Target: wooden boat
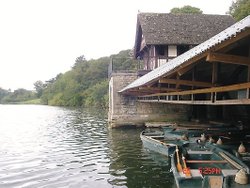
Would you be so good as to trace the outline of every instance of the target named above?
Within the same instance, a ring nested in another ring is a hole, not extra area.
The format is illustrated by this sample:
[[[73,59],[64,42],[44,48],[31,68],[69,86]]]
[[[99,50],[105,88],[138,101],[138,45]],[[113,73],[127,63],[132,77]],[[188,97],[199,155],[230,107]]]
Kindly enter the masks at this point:
[[[141,131],[140,137],[142,141],[144,147],[148,148],[148,149],[162,154],[168,156],[172,155],[175,150],[175,146],[177,145],[180,146],[188,143],[188,141],[186,141],[173,137],[166,138],[164,134],[163,133],[158,131],[154,132]]]
[[[230,135],[239,134],[243,133],[246,134],[246,132],[232,127],[231,128],[227,127],[223,128],[224,127],[209,127],[205,128],[201,127],[192,127],[174,126],[169,126],[167,127],[162,127],[163,130],[165,134],[173,134],[180,135],[185,134],[190,137],[195,137],[199,136],[203,133],[207,135],[220,136],[225,136]]]
[[[218,187],[225,188],[237,187],[241,188],[250,187],[250,182],[246,179],[249,178],[249,167],[244,163],[240,160],[231,154],[221,149],[210,144],[203,144],[189,143],[188,145],[177,147],[172,157],[171,161],[171,165],[176,183],[178,188],[196,188],[214,188]]]
[[[250,137],[249,133],[234,133],[234,134],[226,136],[214,137],[214,143],[210,143],[212,144],[235,155],[239,158],[244,159],[243,161],[248,159],[249,163],[250,161],[250,153],[249,155],[250,147]],[[242,147],[244,147],[244,151],[242,151]]]

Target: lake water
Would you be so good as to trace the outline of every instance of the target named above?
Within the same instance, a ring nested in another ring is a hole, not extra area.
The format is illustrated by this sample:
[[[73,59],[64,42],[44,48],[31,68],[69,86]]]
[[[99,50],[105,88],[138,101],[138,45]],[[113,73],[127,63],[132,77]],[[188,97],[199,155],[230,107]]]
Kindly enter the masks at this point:
[[[175,187],[174,180],[170,168],[170,161],[165,157],[159,154],[151,152],[143,148],[139,135],[142,129],[108,129],[106,116],[105,112],[76,108],[65,108],[34,105],[0,105],[0,187],[9,188],[34,188],[38,187],[47,188],[57,188],[66,187],[79,188],[83,187],[90,188],[99,188],[120,187],[139,188],[158,187],[171,188]]]

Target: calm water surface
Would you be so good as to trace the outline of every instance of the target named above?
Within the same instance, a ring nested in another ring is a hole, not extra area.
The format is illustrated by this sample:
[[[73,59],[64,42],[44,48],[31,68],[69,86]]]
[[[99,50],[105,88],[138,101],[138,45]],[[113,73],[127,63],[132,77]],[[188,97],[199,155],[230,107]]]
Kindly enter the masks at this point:
[[[92,188],[127,187],[131,188],[152,187],[175,187],[172,175],[169,171],[170,167],[170,160],[159,154],[150,152],[144,149],[140,140],[139,135],[142,129],[116,129],[110,130],[107,126],[106,114],[98,111],[92,111],[84,109],[54,107],[34,105],[0,105],[0,187],[7,188],[22,188],[27,187],[34,188],[38,187],[49,188],[73,187],[78,188],[85,187]]]

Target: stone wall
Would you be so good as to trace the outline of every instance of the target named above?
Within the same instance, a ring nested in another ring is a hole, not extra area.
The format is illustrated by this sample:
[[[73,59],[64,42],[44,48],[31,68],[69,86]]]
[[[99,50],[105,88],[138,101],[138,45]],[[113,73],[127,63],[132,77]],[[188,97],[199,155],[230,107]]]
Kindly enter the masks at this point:
[[[175,105],[159,103],[146,103],[138,102],[136,97],[132,96],[128,96],[119,94],[118,91],[125,87],[130,83],[137,79],[137,73],[112,73],[109,83],[109,114],[108,116],[109,124],[111,128],[130,125],[137,126],[143,126],[147,122],[164,122],[162,121],[171,122],[176,122],[188,119],[187,114],[187,110],[188,110],[187,106],[181,105]]]

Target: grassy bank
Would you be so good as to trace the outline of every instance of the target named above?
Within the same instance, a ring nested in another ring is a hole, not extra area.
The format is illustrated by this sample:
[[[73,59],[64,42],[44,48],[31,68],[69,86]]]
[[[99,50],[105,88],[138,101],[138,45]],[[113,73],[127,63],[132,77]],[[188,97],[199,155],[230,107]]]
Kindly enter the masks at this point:
[[[14,104],[42,104],[40,99],[31,99],[33,100],[21,101]]]

